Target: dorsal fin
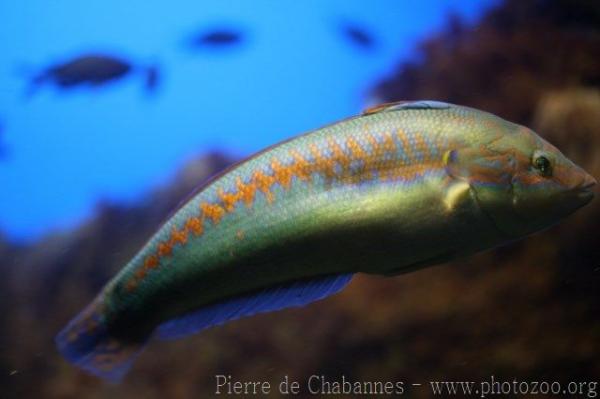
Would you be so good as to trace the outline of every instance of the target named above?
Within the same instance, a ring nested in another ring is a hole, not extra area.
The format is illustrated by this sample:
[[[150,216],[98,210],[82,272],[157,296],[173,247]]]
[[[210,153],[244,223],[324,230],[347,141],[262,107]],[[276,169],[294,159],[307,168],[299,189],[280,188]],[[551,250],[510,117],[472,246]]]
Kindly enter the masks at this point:
[[[401,101],[397,102],[385,103],[370,107],[363,111],[362,115],[369,115],[381,112],[395,111],[400,110],[430,109],[446,109],[451,107],[454,105],[447,103],[438,101],[426,100],[422,100],[418,101]]]

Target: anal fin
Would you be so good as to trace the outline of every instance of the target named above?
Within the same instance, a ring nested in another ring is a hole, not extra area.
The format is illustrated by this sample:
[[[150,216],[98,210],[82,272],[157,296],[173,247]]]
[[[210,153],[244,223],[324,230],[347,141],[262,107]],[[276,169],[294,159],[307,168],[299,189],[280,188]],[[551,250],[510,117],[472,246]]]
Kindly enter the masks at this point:
[[[275,311],[287,308],[303,306],[337,293],[347,285],[352,278],[353,274],[345,274],[322,277],[308,280],[302,280],[274,286],[252,293],[231,298],[224,301],[206,306],[182,317],[165,322],[156,329],[156,336],[160,339],[174,339],[198,332],[204,329],[231,321],[240,318],[260,313]]]

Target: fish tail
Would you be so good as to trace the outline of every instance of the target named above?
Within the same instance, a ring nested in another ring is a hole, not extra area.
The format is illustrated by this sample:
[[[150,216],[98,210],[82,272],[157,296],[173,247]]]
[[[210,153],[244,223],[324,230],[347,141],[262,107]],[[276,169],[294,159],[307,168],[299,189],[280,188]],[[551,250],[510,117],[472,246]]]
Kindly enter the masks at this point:
[[[159,79],[159,75],[158,68],[156,65],[151,65],[146,68],[145,73],[145,87],[148,92],[154,92],[158,84]]]
[[[48,73],[40,73],[29,78],[29,82],[25,91],[25,98],[29,98],[36,94],[40,87],[44,85],[48,79]]]
[[[69,362],[94,375],[113,383],[118,383],[131,367],[135,359],[144,346],[145,340],[141,342],[133,340],[123,340],[112,335],[106,325],[102,299],[97,298],[77,316],[56,336],[55,340],[58,350]]]

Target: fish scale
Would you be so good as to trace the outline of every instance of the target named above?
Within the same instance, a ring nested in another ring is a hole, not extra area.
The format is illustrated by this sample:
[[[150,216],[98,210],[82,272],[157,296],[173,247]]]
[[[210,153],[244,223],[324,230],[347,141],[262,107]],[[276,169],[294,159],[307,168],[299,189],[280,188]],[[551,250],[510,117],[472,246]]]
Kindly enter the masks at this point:
[[[339,291],[358,272],[386,275],[400,274],[499,245],[524,234],[526,226],[518,233],[506,233],[503,219],[496,220],[496,212],[506,218],[506,204],[514,204],[514,198],[505,199],[506,185],[518,183],[517,174],[507,183],[508,169],[518,164],[531,173],[530,161],[518,151],[528,151],[531,144],[549,151],[557,151],[530,131],[490,114],[465,107],[430,101],[394,103],[367,110],[363,115],[332,124],[267,149],[241,163],[210,182],[166,221],[133,259],[107,284],[95,300],[57,336],[58,347],[69,360],[91,373],[110,380],[119,380],[130,367],[137,353],[158,328],[160,337],[177,337],[243,316],[295,306],[301,306]],[[557,166],[571,168],[578,177],[578,167],[556,155]],[[541,179],[527,176],[522,181],[537,182]],[[508,140],[508,148],[495,149]]]
[[[213,220],[212,224],[202,233],[206,235],[211,228],[218,228],[221,215],[227,213],[227,207],[215,192],[221,191],[234,196],[241,191],[235,184],[240,180],[247,186],[252,183],[252,176],[258,172],[272,178],[275,174],[271,165],[274,160],[292,168],[296,164],[288,159],[291,149],[295,150],[310,164],[315,165],[315,158],[310,155],[309,146],[313,144],[317,146],[320,156],[346,166],[348,162],[365,159],[357,159],[355,155],[348,147],[349,141],[368,157],[374,157],[373,148],[369,149],[366,145],[360,144],[368,133],[373,135],[381,147],[384,138],[382,133],[386,127],[373,130],[355,123],[354,126],[342,126],[338,131],[334,130],[315,133],[308,136],[306,140],[299,139],[285,144],[269,153],[261,155],[254,160],[248,162],[212,185],[212,189],[200,194],[173,219],[173,223],[167,226],[159,232],[157,240],[158,244],[152,246],[147,250],[151,251],[161,243],[168,243],[172,234],[171,226],[179,226],[180,230],[191,217],[203,218]],[[409,146],[397,146],[398,150],[397,154],[392,154],[393,160],[403,161],[407,165],[410,161],[422,162],[424,157],[423,153],[427,153],[427,158],[434,158],[435,151],[425,144],[417,145],[419,133],[408,133],[400,132],[408,139]],[[203,204],[211,206],[213,213],[201,210]],[[263,190],[256,190],[255,195],[263,195],[267,199],[267,193]],[[271,185],[282,185],[281,179],[273,179]],[[297,183],[298,177],[291,171],[291,178]],[[215,211],[217,217],[213,219],[210,215],[214,215]],[[390,134],[395,143],[394,134]],[[313,173],[324,173],[317,170]],[[371,119],[377,119],[375,114]],[[376,172],[379,165],[375,165]],[[285,202],[285,196],[281,200]],[[372,123],[381,122],[376,120]]]

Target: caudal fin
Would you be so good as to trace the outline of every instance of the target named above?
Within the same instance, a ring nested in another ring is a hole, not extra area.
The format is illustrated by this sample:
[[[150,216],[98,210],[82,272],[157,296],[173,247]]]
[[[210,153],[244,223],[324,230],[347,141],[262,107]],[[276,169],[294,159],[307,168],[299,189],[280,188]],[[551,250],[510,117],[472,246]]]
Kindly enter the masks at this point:
[[[157,66],[153,65],[146,68],[145,81],[145,87],[147,92],[149,93],[153,93],[156,89],[159,83],[159,71]]]
[[[44,73],[34,76],[30,78],[24,93],[24,98],[28,99],[34,96],[38,91],[48,80],[48,76]]]
[[[103,379],[113,383],[119,382],[131,367],[135,359],[143,347],[144,342],[126,342],[111,335],[105,325],[101,301],[97,299],[86,308],[76,317],[57,335],[55,340],[58,349],[65,358],[70,362],[88,372]]]

